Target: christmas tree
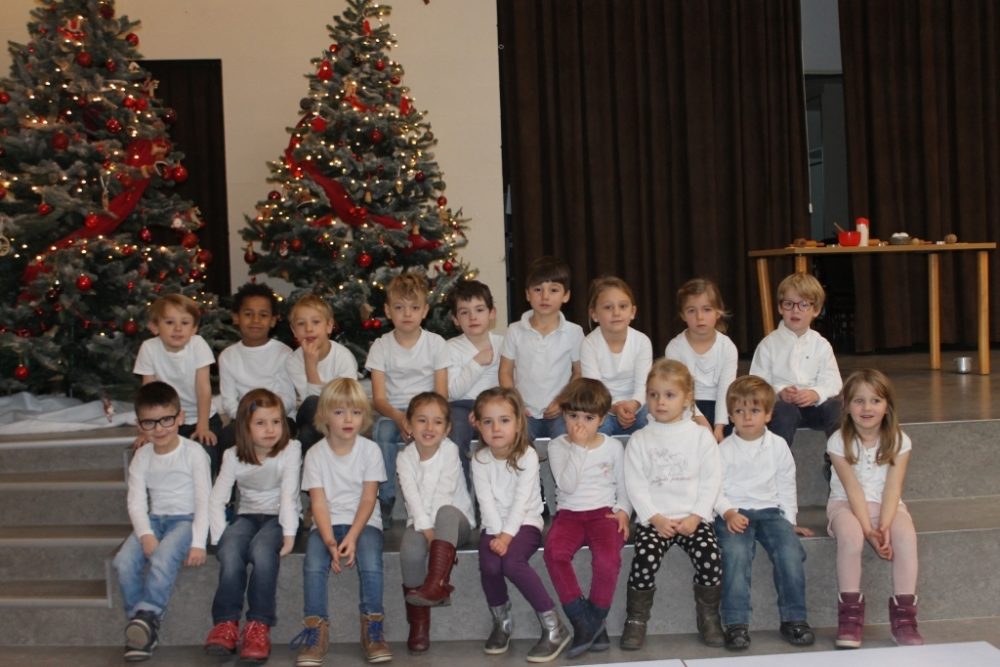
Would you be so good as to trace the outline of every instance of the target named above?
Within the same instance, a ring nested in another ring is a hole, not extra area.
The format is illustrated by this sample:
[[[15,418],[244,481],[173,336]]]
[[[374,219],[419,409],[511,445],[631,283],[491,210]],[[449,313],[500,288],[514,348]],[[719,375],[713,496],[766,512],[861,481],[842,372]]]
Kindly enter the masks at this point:
[[[156,83],[138,63],[136,22],[116,14],[113,0],[53,0],[31,11],[28,44],[9,43],[13,60],[10,77],[0,81],[0,391],[66,392],[84,397],[130,394],[136,383],[131,367],[145,327],[147,305],[159,294],[184,293],[210,308],[215,301],[199,289],[212,254],[200,248],[196,230],[202,225],[197,208],[171,190],[189,176],[168,135],[176,114],[155,97]],[[211,323],[203,321],[202,334],[211,340]]]
[[[269,181],[277,186],[258,204],[241,235],[248,242],[244,257],[252,272],[279,277],[295,285],[291,300],[308,291],[327,297],[336,314],[337,338],[363,360],[373,339],[385,332],[384,287],[393,276],[403,271],[422,271],[431,283],[431,312],[424,327],[447,336],[453,329],[443,301],[456,279],[474,275],[455,253],[465,242],[465,220],[448,206],[442,174],[430,151],[436,140],[403,82],[403,67],[389,56],[395,42],[386,20],[391,8],[368,0],[348,0],[346,10],[328,28],[332,43],[312,64],[308,94],[300,101],[300,114],[282,158],[271,163]]]

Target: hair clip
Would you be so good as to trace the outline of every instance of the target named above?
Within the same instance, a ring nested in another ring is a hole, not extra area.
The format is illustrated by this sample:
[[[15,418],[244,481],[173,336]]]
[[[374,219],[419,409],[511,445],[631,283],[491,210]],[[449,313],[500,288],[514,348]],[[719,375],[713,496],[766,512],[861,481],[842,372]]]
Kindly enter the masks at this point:
[[[257,406],[256,401],[251,401],[249,407],[249,412],[252,414],[255,410],[256,412]]]

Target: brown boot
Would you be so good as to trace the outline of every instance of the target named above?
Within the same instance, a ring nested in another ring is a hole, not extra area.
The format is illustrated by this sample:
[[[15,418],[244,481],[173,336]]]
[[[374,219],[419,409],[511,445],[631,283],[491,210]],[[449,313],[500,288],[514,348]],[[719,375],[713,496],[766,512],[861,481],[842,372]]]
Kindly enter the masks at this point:
[[[409,632],[407,646],[409,652],[416,655],[425,653],[429,648],[430,608],[413,605],[406,601],[406,615],[409,626]],[[404,597],[416,589],[403,586]]]
[[[651,608],[653,603],[655,589],[646,589],[642,590],[629,587],[627,591],[626,606],[626,621],[620,640],[620,647],[624,650],[638,650],[642,648],[644,641]]]
[[[720,615],[721,585],[713,586],[705,586],[694,583],[694,594],[696,605],[696,624],[702,642],[709,646],[716,647],[722,647],[725,643],[725,636],[721,624]]]
[[[370,663],[388,662],[392,660],[392,653],[384,637],[384,615],[379,613],[361,614],[361,641],[366,660]]]
[[[406,596],[406,602],[413,605],[426,607],[437,606],[447,606],[451,604],[450,594],[454,589],[449,582],[452,569],[455,563],[456,547],[447,541],[436,539],[431,542],[428,561],[428,572],[424,583]]]
[[[324,657],[328,651],[329,639],[329,629],[327,621],[318,616],[309,616],[303,619],[304,630],[291,641],[290,648],[298,648],[298,653],[296,659],[296,667],[317,667],[322,665]]]

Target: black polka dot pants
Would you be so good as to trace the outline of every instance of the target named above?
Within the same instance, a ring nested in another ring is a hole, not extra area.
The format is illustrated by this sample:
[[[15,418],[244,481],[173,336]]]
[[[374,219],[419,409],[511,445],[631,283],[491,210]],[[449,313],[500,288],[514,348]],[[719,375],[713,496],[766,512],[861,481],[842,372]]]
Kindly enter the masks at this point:
[[[640,590],[647,590],[655,588],[655,576],[668,549],[675,544],[681,547],[688,555],[695,569],[694,583],[704,586],[717,586],[721,584],[722,571],[720,550],[713,528],[702,521],[693,535],[687,536],[677,535],[671,538],[664,537],[651,526],[637,525],[634,547],[634,555],[628,581],[628,587]]]

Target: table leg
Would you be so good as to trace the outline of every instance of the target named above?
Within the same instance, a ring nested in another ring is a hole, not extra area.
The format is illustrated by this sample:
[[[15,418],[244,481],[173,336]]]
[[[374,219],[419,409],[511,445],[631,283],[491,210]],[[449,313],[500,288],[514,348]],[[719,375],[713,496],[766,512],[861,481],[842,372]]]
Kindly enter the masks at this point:
[[[761,308],[762,313],[763,331],[764,337],[774,330],[774,316],[769,275],[767,258],[760,257],[756,259],[756,267]]]
[[[809,273],[808,257],[804,255],[796,255],[794,258],[794,268],[796,273]]]
[[[978,304],[978,338],[979,374],[990,375],[989,315],[988,256],[987,251],[977,251]]]
[[[941,367],[940,332],[940,297],[939,286],[940,280],[939,255],[935,253],[928,253],[928,285],[929,297],[928,306],[930,361],[930,368],[938,371]]]

